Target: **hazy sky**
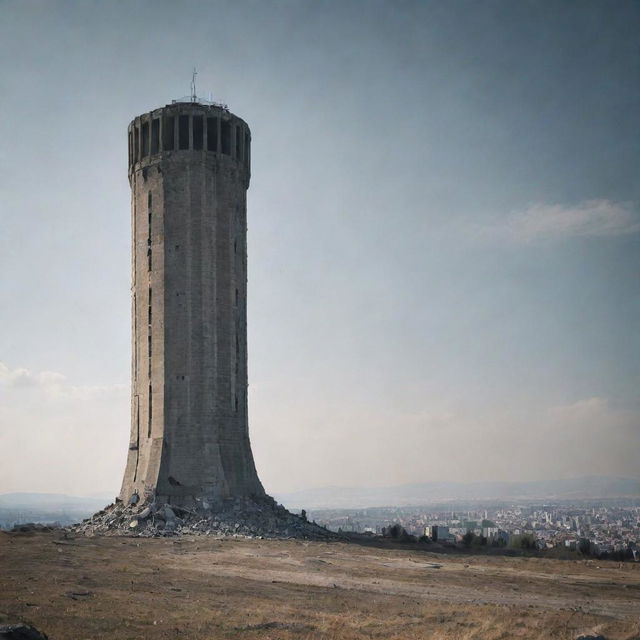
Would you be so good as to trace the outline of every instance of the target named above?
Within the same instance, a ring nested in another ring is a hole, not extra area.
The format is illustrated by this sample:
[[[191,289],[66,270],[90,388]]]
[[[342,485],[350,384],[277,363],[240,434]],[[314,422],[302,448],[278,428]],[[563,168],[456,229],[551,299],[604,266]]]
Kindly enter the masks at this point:
[[[252,180],[249,192],[249,330],[250,428],[258,470],[267,490],[280,492],[327,485],[375,486],[434,480],[521,480],[597,474],[639,475],[640,467],[640,3],[627,1],[295,1],[216,2],[0,0],[0,452],[0,491],[118,492],[129,435],[130,285],[130,222],[126,127],[132,117],[188,94],[193,65],[198,67],[198,94],[225,102],[252,128]]]

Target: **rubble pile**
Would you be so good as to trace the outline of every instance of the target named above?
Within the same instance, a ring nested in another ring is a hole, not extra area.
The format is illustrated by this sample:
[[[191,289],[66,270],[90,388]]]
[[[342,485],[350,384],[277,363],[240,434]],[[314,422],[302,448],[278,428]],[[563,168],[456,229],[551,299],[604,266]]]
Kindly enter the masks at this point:
[[[307,521],[305,516],[292,514],[270,497],[236,498],[211,505],[202,499],[190,508],[158,502],[151,497],[141,502],[135,493],[128,505],[119,500],[71,528],[76,533],[87,535],[123,535],[139,537],[152,537],[186,535],[209,535],[272,538],[299,538],[323,540],[337,538],[335,534],[316,524]]]

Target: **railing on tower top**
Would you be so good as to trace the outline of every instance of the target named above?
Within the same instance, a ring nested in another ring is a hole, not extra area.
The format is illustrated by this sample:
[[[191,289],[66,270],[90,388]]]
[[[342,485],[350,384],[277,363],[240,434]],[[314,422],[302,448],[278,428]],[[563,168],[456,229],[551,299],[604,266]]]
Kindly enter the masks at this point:
[[[228,105],[199,97],[191,96],[184,96],[184,97],[177,99],[172,100],[172,104],[185,103],[201,104],[209,106],[215,106],[220,108],[226,111],[230,111]]]

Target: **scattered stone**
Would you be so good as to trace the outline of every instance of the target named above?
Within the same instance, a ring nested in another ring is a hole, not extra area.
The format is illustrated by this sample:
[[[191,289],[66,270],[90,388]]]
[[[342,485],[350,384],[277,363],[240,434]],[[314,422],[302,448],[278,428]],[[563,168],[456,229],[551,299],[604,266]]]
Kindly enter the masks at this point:
[[[151,513],[151,509],[150,507],[146,507],[138,514],[138,518],[143,520],[147,518]]]
[[[14,625],[0,625],[0,640],[48,640],[48,636],[30,625],[24,624],[16,624]]]
[[[134,519],[129,523],[129,527],[132,528],[132,529],[137,527],[138,525],[138,520]]]
[[[91,597],[93,594],[91,591],[79,589],[71,591],[65,593],[65,596],[75,600]]]
[[[236,627],[235,630],[242,631],[267,630],[286,630],[301,633],[309,632],[317,629],[314,626],[301,623],[289,623],[276,621],[268,622],[250,625],[245,625],[240,627]]]
[[[39,523],[34,523],[26,523],[15,525],[10,531],[14,533],[41,532],[48,532],[60,527],[58,527]]]

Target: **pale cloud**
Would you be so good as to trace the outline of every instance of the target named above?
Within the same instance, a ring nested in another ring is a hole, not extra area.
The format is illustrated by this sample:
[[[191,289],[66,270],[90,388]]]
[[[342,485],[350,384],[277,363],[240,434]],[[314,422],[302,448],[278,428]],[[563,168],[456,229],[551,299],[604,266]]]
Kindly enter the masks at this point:
[[[557,420],[567,421],[566,420],[581,422],[585,420],[592,421],[595,417],[602,418],[608,417],[612,411],[609,399],[601,397],[592,397],[583,399],[571,404],[552,407],[548,410],[550,416]]]
[[[602,453],[602,446],[606,447],[618,442],[622,448],[632,447],[635,453],[640,447],[640,414],[636,411],[616,406],[610,399],[601,397],[590,397],[568,405],[552,407],[547,411],[548,424],[553,428],[560,427],[572,433],[577,437],[583,436],[592,443],[597,454]],[[626,458],[625,451],[621,449],[621,457]]]
[[[24,368],[11,368],[0,361],[0,450],[4,452],[3,463],[0,467],[0,493],[18,491],[64,492],[79,495],[101,492],[117,492],[124,466],[129,428],[129,386],[124,384],[102,385],[85,385],[71,384],[63,374],[51,371],[34,372]]]
[[[124,392],[128,392],[129,386],[125,384],[99,385],[74,385],[69,383],[64,375],[58,372],[52,371],[33,372],[24,368],[11,369],[4,363],[0,362],[0,388],[4,387],[5,389],[26,387],[39,389],[49,397],[61,399],[68,398],[90,398],[121,397]]]
[[[368,402],[349,400],[337,390],[327,390],[320,401],[317,389],[264,383],[252,386],[250,417],[251,438],[259,474],[269,492],[287,492],[330,485],[370,487],[429,481],[527,480],[588,475],[637,475],[637,452],[640,448],[640,414],[599,395],[558,406],[530,406],[527,411],[509,410],[507,400],[487,409],[426,393],[392,407],[384,397]],[[12,368],[0,363],[0,449],[4,453],[0,474],[0,493],[15,491],[36,491],[84,494],[119,491],[127,450],[129,429],[129,385],[76,385],[59,373]]]
[[[572,473],[576,469],[583,469],[586,474],[600,474],[638,476],[637,453],[640,448],[640,415],[638,411],[617,406],[608,399],[601,397],[592,397],[580,400],[568,405],[552,407],[545,411],[542,434],[549,446],[549,462]]]
[[[640,231],[640,217],[636,208],[632,203],[612,201],[601,199],[585,201],[574,205],[546,204],[533,204],[524,210],[511,215],[503,231],[513,240],[525,243],[548,240],[558,240],[570,237],[596,237],[628,235]]]
[[[382,403],[348,404],[326,396],[320,408],[302,394],[287,405],[283,402],[267,405],[261,389],[254,399],[254,411],[252,415],[252,439],[259,471],[267,489],[277,493],[324,486],[348,486],[369,487],[442,480],[455,481],[533,480],[592,475],[637,476],[637,452],[640,448],[640,412],[619,407],[605,397],[584,398],[561,406],[539,404],[524,411],[508,409],[508,399],[492,408],[444,404],[436,397],[425,397],[410,410],[393,410]]]

